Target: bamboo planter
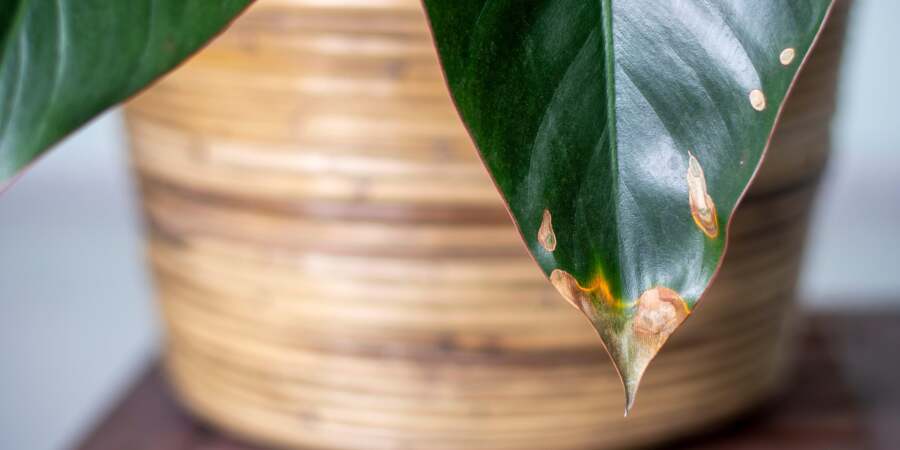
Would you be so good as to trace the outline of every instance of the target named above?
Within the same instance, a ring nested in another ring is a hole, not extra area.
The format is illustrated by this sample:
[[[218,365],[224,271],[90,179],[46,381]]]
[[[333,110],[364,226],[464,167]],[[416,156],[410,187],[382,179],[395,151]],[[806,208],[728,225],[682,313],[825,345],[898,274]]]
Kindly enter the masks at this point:
[[[621,384],[591,327],[559,297],[527,255],[449,100],[418,0],[320,2],[261,0],[212,46],[127,106],[127,121],[150,230],[149,250],[167,331],[165,363],[182,402],[199,417],[249,440],[299,449],[549,449],[615,448],[659,443],[728,419],[763,400],[778,387],[785,361],[788,324],[810,205],[828,151],[828,127],[847,5],[841,3],[796,88],[760,176],[737,215],[725,266],[698,311],[672,339],[648,371],[633,415],[623,420]]]

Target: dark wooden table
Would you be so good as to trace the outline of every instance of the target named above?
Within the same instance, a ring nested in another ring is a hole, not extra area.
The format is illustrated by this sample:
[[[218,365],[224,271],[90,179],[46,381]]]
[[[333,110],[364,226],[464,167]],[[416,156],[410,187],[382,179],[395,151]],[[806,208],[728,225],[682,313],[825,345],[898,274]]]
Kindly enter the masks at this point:
[[[900,449],[900,310],[822,314],[809,318],[788,389],[766,406],[727,426],[691,440],[671,444],[668,448],[713,449],[891,449]],[[154,363],[121,401],[96,427],[77,448],[83,450],[246,450],[261,449],[223,435],[189,416],[175,402],[161,374],[158,364]]]

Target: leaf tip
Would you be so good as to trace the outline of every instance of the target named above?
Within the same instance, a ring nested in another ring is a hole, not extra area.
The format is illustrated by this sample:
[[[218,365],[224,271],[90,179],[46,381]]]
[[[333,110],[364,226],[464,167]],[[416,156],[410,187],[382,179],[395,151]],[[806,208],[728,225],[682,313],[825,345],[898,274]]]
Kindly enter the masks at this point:
[[[643,353],[639,349],[630,348],[616,353],[615,355],[611,352],[613,362],[619,374],[623,386],[624,394],[624,417],[627,417],[634,407],[637,395],[644,372],[650,361],[655,356],[655,352],[651,353],[648,358],[633,358],[630,356]]]
[[[635,380],[631,380],[634,382],[628,383],[623,381],[623,384],[625,392],[625,406],[624,413],[623,417],[627,417],[631,411],[634,405],[640,381],[640,379]]]
[[[664,286],[657,286],[646,290],[632,303],[615,298],[604,278],[598,275],[589,286],[583,287],[570,273],[556,268],[550,275],[550,280],[564,298],[587,317],[598,334],[620,377],[625,391],[625,414],[633,407],[642,376],[650,363],[670,336],[683,322],[691,312],[689,304],[675,291]]]
[[[602,307],[602,303],[591,302],[584,294],[577,296],[573,304],[577,303],[589,318],[609,354],[622,382],[625,396],[625,411],[627,415],[633,407],[642,378],[647,368],[670,336],[683,322],[690,313],[690,307],[675,290],[660,286],[645,290],[635,302],[630,311]]]

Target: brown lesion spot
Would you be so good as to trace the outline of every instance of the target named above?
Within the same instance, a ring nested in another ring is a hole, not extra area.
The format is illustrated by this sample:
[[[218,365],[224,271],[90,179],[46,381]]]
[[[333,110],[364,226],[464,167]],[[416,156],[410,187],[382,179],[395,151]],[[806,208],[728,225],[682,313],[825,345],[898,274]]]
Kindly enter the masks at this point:
[[[564,299],[577,309],[581,311],[585,311],[582,305],[587,299],[585,294],[578,284],[577,280],[573,276],[567,272],[559,269],[554,269],[550,276],[550,280],[553,285],[558,291]]]
[[[644,292],[638,299],[633,322],[633,331],[638,335],[658,339],[666,339],[684,320],[689,314],[688,306],[678,293],[666,287],[655,287]]]
[[[550,281],[564,298],[577,309],[585,313],[590,317],[594,316],[593,300],[596,299],[610,306],[621,306],[613,296],[609,285],[603,277],[598,275],[591,284],[586,287],[581,286],[574,276],[564,270],[558,269],[554,269],[550,276]]]
[[[691,214],[695,223],[706,236],[712,239],[718,236],[719,228],[716,208],[712,198],[708,195],[706,182],[702,167],[694,155],[689,152],[689,161],[687,175],[687,181]]]
[[[549,210],[545,209],[543,213],[542,222],[538,232],[538,241],[545,250],[552,253],[556,248],[557,243],[556,236],[552,227],[552,218]]]

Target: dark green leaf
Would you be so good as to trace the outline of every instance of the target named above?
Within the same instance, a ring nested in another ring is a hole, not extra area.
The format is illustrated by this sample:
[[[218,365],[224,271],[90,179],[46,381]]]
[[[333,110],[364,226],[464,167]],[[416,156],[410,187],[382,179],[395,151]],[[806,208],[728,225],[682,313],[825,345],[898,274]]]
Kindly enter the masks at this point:
[[[253,0],[0,0],[0,185],[57,141],[108,107],[125,99],[176,65],[208,41]]]
[[[693,309],[720,264],[727,236],[727,224],[758,166],[784,99],[831,6],[830,0],[617,0],[424,0],[453,97],[533,256],[560,292],[592,321],[622,376],[629,408],[644,370],[671,333]]]

